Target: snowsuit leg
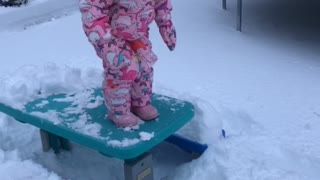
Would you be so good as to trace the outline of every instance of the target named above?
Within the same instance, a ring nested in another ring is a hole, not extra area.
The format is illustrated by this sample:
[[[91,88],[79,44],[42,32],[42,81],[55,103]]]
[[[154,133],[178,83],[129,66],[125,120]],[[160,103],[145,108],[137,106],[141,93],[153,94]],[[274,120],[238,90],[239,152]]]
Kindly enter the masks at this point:
[[[105,53],[102,53],[107,55],[103,60],[103,65],[105,72],[104,71],[103,91],[105,102],[110,114],[118,115],[122,115],[130,113],[131,103],[131,95],[130,93],[132,88],[132,84],[139,74],[138,69],[138,65],[134,59],[134,52],[125,46],[124,48],[119,47],[115,44],[110,44],[111,46],[102,48]]]
[[[154,64],[157,60],[157,56],[153,53],[152,49],[152,45],[150,41],[146,38],[143,38],[139,40],[146,46],[143,48],[141,48],[136,51],[136,56],[138,60],[139,68],[139,74],[133,82],[132,87],[131,94],[132,106],[145,106],[150,104],[151,100],[152,91],[153,75],[153,66]]]

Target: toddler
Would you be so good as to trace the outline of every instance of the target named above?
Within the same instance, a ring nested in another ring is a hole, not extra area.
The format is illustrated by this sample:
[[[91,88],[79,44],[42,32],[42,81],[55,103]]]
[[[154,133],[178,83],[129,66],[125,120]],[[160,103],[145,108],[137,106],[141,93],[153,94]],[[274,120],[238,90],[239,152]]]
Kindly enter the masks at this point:
[[[159,114],[156,108],[151,105],[152,86],[153,76],[153,64],[157,61],[157,57],[152,51],[152,45],[148,38],[149,25],[155,20],[164,41],[172,52],[176,44],[176,32],[171,20],[171,13],[172,8],[170,0],[80,0],[80,10],[82,17],[83,28],[88,39],[95,49],[97,54],[102,60],[104,70],[103,93],[106,106],[108,110],[108,116],[117,126],[124,127],[133,126],[137,124],[139,118],[146,121],[156,119]]]

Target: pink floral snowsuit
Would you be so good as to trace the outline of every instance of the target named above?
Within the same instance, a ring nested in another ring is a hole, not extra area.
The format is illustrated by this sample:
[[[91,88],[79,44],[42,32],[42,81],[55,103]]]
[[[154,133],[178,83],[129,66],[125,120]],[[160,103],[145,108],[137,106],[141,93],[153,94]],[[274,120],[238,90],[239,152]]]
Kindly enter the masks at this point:
[[[104,74],[103,91],[106,105],[110,112],[119,115],[121,115],[129,112],[131,106],[145,106],[150,104],[150,98],[152,94],[153,64],[157,61],[157,57],[152,51],[152,45],[148,38],[148,26],[155,20],[164,41],[171,51],[175,48],[176,40],[176,34],[171,19],[170,13],[172,9],[170,0],[80,0],[80,9],[82,16],[83,27],[86,35],[94,47],[98,56],[103,60]]]

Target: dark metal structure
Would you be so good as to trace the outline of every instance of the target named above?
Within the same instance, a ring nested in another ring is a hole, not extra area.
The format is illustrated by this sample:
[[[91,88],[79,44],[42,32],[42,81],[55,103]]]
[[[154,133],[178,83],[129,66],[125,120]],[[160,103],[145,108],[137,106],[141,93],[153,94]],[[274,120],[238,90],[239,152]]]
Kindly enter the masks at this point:
[[[236,19],[237,23],[236,27],[237,25],[237,30],[240,31],[242,30],[242,0],[237,0],[237,17]],[[222,7],[225,11],[227,8],[226,0],[222,0]]]

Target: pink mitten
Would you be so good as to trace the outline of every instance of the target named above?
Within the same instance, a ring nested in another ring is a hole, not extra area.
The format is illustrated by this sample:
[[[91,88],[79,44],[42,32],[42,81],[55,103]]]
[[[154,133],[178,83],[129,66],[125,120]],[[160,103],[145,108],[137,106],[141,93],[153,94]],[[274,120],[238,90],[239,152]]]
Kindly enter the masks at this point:
[[[169,25],[161,26],[159,29],[161,35],[163,39],[167,46],[168,46],[169,50],[173,51],[175,49],[176,43],[176,31],[171,21],[170,23],[167,24]]]

